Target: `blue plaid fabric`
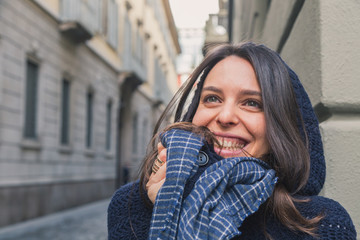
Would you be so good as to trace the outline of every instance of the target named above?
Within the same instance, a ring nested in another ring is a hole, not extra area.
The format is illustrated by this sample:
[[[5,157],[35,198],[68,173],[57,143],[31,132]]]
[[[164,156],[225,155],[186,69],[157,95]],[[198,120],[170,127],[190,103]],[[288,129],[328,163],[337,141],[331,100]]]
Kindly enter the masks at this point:
[[[246,217],[257,211],[260,205],[271,195],[277,179],[274,170],[270,169],[267,164],[258,159],[247,157],[231,158],[223,159],[209,166],[202,174],[187,197],[183,200],[183,194],[186,183],[198,170],[198,158],[199,152],[204,143],[202,138],[193,133],[178,129],[174,129],[165,133],[162,137],[162,141],[167,150],[167,165],[166,180],[159,192],[156,199],[153,211],[149,236],[149,240],[158,239],[228,239],[241,234],[238,229]]]

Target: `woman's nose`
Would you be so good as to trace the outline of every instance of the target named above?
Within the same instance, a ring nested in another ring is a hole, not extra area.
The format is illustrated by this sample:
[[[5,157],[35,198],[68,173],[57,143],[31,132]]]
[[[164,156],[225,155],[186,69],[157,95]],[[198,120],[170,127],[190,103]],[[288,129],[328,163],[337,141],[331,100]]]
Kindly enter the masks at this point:
[[[219,125],[226,127],[236,125],[238,124],[240,120],[235,107],[230,104],[226,105],[224,105],[220,110],[216,119]]]

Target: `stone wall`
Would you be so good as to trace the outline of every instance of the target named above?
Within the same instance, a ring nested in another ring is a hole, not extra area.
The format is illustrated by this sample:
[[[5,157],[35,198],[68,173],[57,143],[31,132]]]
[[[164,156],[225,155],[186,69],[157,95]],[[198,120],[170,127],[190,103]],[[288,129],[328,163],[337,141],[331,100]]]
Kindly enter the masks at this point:
[[[360,166],[358,145],[360,147],[360,67],[360,52],[359,48],[360,30],[360,2],[355,0],[337,1],[305,0],[298,0],[284,1],[280,0],[264,1],[251,1],[247,0],[242,2],[234,1],[233,19],[238,22],[233,23],[233,41],[253,40],[265,44],[279,53],[298,75],[309,95],[319,120],[324,146],[327,168],[325,185],[321,194],[340,202],[350,214],[358,231],[360,227]],[[257,16],[257,21],[263,21],[263,29],[256,28],[251,31],[260,33],[251,39],[247,38],[248,33],[241,30],[252,28],[250,23],[255,21],[253,16]],[[269,8],[266,12],[262,11],[265,7]]]
[[[0,123],[0,207],[1,211],[0,225],[5,225],[111,196],[114,190],[117,105],[119,96],[117,72],[103,60],[95,55],[91,49],[83,44],[75,44],[61,34],[58,29],[58,22],[32,1],[16,1],[0,1],[0,90],[1,94]],[[37,62],[39,67],[36,122],[37,139],[25,139],[23,135],[24,123],[26,79],[26,63],[29,58]],[[62,80],[65,77],[69,78],[71,86],[70,101],[70,143],[67,147],[60,144]],[[86,94],[90,88],[94,94],[92,144],[91,148],[86,147]],[[106,107],[109,100],[113,103],[111,118],[111,147],[109,152],[106,148]]]

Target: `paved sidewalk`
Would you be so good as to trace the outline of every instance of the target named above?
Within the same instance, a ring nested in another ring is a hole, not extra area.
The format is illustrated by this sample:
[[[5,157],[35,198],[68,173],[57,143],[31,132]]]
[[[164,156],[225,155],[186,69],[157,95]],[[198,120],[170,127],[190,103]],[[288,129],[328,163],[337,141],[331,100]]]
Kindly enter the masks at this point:
[[[32,220],[2,228],[0,228],[0,239],[3,240],[82,240],[107,240],[107,208],[110,200],[107,199],[75,208]]]

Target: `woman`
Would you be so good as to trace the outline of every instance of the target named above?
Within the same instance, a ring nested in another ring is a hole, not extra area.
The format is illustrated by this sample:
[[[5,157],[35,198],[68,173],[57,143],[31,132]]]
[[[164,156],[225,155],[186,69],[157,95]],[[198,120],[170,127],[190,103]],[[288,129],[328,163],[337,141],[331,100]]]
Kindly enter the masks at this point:
[[[217,202],[205,214],[212,219],[211,211],[219,211],[214,215],[223,216],[219,222],[226,228],[231,225],[237,227],[220,238],[227,239],[356,239],[356,233],[352,222],[346,211],[335,201],[318,196],[325,180],[325,164],[318,124],[308,97],[296,75],[282,60],[276,53],[262,45],[246,43],[241,45],[224,44],[211,51],[194,71],[188,81],[178,92],[165,110],[154,131],[156,133],[163,120],[176,105],[175,120],[178,124],[167,129],[159,137],[155,134],[151,144],[152,150],[145,158],[141,173],[140,181],[123,186],[114,195],[108,210],[108,221],[109,239],[162,239],[169,238],[216,239],[216,235],[211,235],[215,228],[212,221],[206,223],[202,221],[207,199],[213,199],[213,193],[205,193],[207,189],[212,187],[212,182],[205,188],[201,186],[205,178],[224,167],[232,168],[220,179],[218,187],[226,180],[225,186],[216,189],[215,194],[220,188],[221,194],[217,196]],[[239,172],[233,173],[233,169],[244,169],[244,162],[250,163],[257,172],[262,172],[261,176],[250,175],[255,181],[237,182],[230,186],[228,181],[238,176]],[[170,138],[177,135],[173,131],[178,128],[188,130],[178,133],[196,143],[192,148],[186,147],[178,148]],[[192,163],[190,170],[176,168],[176,152],[180,152]],[[238,205],[237,217],[226,219],[228,206]],[[199,155],[203,153],[196,164],[190,159],[192,149]],[[171,183],[175,171],[183,182]],[[256,199],[252,202],[243,203],[242,195],[251,194],[247,199]],[[239,194],[236,201],[228,203],[234,195],[234,188]],[[203,156],[211,158],[205,165],[200,164]],[[200,188],[204,190],[204,203],[200,195],[196,195]],[[183,218],[194,222],[193,226],[187,225]],[[260,190],[250,193],[248,186]],[[189,97],[195,84],[196,88],[193,97]],[[169,218],[173,224],[165,225]],[[166,194],[173,194],[168,200]],[[196,135],[188,134],[189,130]],[[185,235],[189,232],[196,235]]]

